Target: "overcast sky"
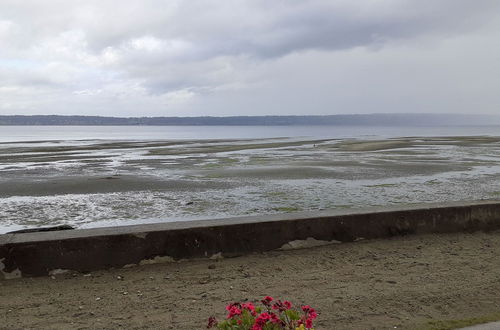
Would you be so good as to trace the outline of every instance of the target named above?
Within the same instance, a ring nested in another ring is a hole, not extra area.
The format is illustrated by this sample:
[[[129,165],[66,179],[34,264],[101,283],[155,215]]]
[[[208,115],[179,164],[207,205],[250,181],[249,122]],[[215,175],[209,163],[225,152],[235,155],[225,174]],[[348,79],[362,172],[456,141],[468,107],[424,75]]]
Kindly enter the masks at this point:
[[[214,1],[208,0],[147,0],[135,1],[113,0],[0,0],[0,114],[45,114],[135,116],[256,115],[269,114],[335,114],[388,112],[463,113],[500,114],[500,1],[496,0],[249,0]]]

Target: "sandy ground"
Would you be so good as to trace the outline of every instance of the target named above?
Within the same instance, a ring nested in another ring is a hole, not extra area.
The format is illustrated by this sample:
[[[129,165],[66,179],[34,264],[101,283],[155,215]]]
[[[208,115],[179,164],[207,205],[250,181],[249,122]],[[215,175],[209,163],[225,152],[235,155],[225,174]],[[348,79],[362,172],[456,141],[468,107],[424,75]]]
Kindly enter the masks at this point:
[[[222,318],[225,304],[232,301],[257,300],[267,295],[289,299],[296,303],[309,303],[320,311],[316,329],[427,329],[429,320],[441,320],[470,318],[500,312],[500,232],[490,233],[433,235],[405,237],[388,240],[365,241],[289,251],[278,251],[229,259],[184,261],[81,274],[64,274],[53,277],[20,279],[0,282],[0,329],[203,329],[207,318],[212,314]]]

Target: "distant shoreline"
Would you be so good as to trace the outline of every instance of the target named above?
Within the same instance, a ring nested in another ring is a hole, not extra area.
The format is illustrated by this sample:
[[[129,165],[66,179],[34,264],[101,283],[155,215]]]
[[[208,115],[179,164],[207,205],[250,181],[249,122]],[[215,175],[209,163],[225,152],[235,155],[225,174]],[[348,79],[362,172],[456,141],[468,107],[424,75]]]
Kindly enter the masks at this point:
[[[500,116],[494,115],[437,114],[373,114],[339,115],[282,116],[240,116],[218,117],[205,116],[201,117],[129,117],[74,116],[52,115],[42,115],[24,116],[18,115],[0,116],[0,126],[299,126],[303,125],[314,126],[476,126],[489,126],[500,125]]]

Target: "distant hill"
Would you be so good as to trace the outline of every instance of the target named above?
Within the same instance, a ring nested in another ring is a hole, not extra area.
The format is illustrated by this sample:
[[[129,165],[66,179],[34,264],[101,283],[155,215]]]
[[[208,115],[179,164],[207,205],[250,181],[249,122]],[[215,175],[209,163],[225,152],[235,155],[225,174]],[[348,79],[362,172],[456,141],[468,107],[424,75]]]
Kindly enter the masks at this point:
[[[500,125],[500,116],[490,115],[437,114],[360,114],[358,115],[334,115],[312,116],[252,116],[206,117],[135,117],[131,118],[88,116],[71,116],[49,115],[21,116],[16,115],[10,116],[0,116],[0,125],[52,125],[97,126],[136,126],[140,125],[149,126],[198,125],[214,125],[233,126],[242,125],[246,126],[253,125],[276,126],[307,125],[367,126],[449,126],[472,125]]]

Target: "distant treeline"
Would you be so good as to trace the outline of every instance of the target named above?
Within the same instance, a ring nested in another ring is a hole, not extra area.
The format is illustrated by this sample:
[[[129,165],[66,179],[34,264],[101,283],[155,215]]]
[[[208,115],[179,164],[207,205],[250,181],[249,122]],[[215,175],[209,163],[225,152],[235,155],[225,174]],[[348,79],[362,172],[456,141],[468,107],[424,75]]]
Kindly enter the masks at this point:
[[[143,126],[206,125],[241,126],[258,125],[270,126],[313,125],[372,126],[446,126],[469,125],[500,125],[500,116],[486,115],[440,114],[361,114],[357,115],[280,116],[260,116],[198,117],[141,117],[125,118],[117,117],[83,116],[40,115],[28,116],[0,116],[0,125],[41,125],[110,126],[145,125]]]

